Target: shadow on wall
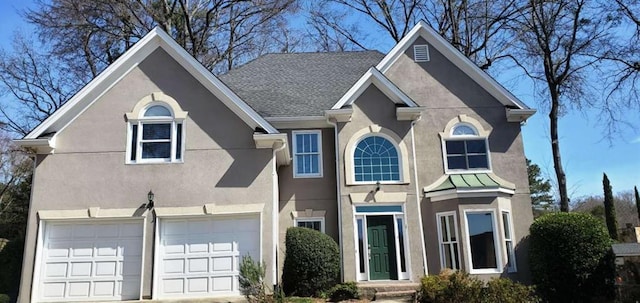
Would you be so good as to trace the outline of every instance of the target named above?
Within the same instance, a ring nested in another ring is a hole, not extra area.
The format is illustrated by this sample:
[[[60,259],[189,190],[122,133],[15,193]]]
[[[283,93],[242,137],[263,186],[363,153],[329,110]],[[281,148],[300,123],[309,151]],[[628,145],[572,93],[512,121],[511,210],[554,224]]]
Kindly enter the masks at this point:
[[[271,160],[271,151],[267,149],[263,150],[256,149],[253,139],[254,130],[249,126],[167,54],[164,50],[158,49],[138,66],[160,90],[171,96],[179,102],[182,109],[188,112],[188,117],[196,125],[186,125],[187,132],[191,134],[196,133],[190,128],[200,128],[215,144],[202,143],[195,148],[224,150],[234,160],[217,183],[215,187],[247,187],[253,184],[258,175],[264,170]],[[200,180],[209,185],[212,180]],[[187,140],[187,148],[190,144]]]
[[[529,266],[529,247],[530,239],[528,235],[526,237],[522,238],[520,242],[516,244],[515,248],[516,262],[517,273],[509,273],[507,267],[503,268],[503,273],[502,271],[501,277],[508,278],[519,282],[528,285],[532,284],[532,279]]]

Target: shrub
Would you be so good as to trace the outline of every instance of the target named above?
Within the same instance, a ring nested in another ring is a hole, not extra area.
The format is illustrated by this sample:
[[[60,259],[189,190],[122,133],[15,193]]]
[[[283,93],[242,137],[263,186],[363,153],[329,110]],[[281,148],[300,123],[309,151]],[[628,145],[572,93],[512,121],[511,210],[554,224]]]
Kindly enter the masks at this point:
[[[331,301],[335,302],[353,299],[359,299],[359,294],[357,286],[355,282],[348,282],[339,284],[330,289],[328,293],[328,296]]]
[[[424,277],[421,281],[421,286],[417,296],[420,303],[524,303],[536,303],[540,300],[533,294],[533,288],[526,286],[505,278],[493,279],[488,282],[486,288],[482,281],[461,271],[454,272],[450,270],[445,270],[438,275],[428,276]]]
[[[611,243],[607,231],[599,220],[587,214],[579,213],[551,213],[538,218],[532,225],[530,229],[530,263],[533,280],[537,291],[544,299],[550,302],[598,302],[613,295],[613,280],[614,268],[611,250]]]
[[[337,243],[330,237],[322,233],[311,229],[299,227],[292,227],[287,230],[286,237],[286,253],[284,262],[283,275],[282,279],[284,292],[288,295],[305,296],[316,296],[336,285],[339,280],[340,267],[339,260],[339,249]]]
[[[523,285],[506,278],[500,278],[498,279],[492,279],[488,282],[484,291],[484,302],[517,303],[536,303],[541,301],[535,296],[533,287]]]
[[[0,303],[10,303],[11,301],[9,295],[5,294],[0,294]]]
[[[461,271],[454,272],[450,270],[446,270],[437,275],[424,276],[421,281],[421,286],[418,295],[419,302],[424,303],[452,303],[456,302],[475,303],[482,303],[482,293],[483,283],[479,280]]]
[[[239,284],[241,292],[247,299],[250,302],[264,302],[266,295],[264,283],[263,283],[265,275],[265,266],[259,262],[256,262],[248,255],[242,257],[242,261],[240,267]]]

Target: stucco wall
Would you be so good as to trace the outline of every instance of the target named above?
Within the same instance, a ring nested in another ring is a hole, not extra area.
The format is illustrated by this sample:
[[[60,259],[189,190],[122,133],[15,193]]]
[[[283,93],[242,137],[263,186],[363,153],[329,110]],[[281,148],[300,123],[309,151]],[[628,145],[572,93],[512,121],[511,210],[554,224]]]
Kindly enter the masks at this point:
[[[505,107],[454,65],[433,47],[429,47],[430,61],[418,63],[413,61],[413,47],[411,46],[391,67],[385,75],[417,103],[426,108],[421,119],[415,126],[419,187],[429,186],[444,174],[444,164],[441,138],[438,133],[443,132],[448,122],[460,115],[464,114],[478,121],[484,129],[491,132],[489,138],[490,159],[492,172],[502,178],[515,184],[516,192],[511,198],[514,226],[518,250],[518,273],[515,277],[525,281],[529,280],[526,258],[526,243],[521,241],[528,235],[528,229],[533,219],[529,197],[528,182],[520,124],[507,122],[505,114]],[[455,208],[456,200],[432,202],[428,199],[422,199],[422,208],[429,269],[430,273],[436,273],[431,268],[439,268],[439,257],[437,233],[435,226],[435,213],[441,209]],[[414,44],[428,44],[424,39],[418,38]]]
[[[282,274],[281,270],[284,263],[286,230],[294,225],[293,212],[304,212],[308,209],[315,211],[324,211],[325,233],[339,243],[338,230],[338,219],[336,194],[335,151],[334,128],[329,128],[321,129],[322,143],[322,177],[302,178],[293,178],[293,171],[294,165],[282,166],[278,169],[280,195],[279,212],[279,263],[280,269],[278,277]],[[289,142],[293,142],[292,137],[292,130],[288,129],[280,131],[287,134]],[[292,157],[293,149],[289,146]]]
[[[20,297],[21,303],[29,300],[38,222],[36,213],[41,210],[86,209],[90,207],[111,208],[136,208],[147,201],[147,191],[154,190],[156,207],[176,207],[201,206],[212,203],[223,205],[265,203],[264,214],[270,214],[273,204],[272,153],[271,149],[256,149],[252,136],[254,131],[197,81],[165,52],[159,48],[125,76],[58,134],[55,154],[38,156],[34,179]],[[174,98],[188,115],[184,125],[186,133],[184,163],[162,164],[125,164],[127,125],[124,115],[132,110],[137,101],[154,92],[162,92]],[[153,242],[154,230],[151,218],[147,218],[146,250],[144,256],[143,296],[148,297],[151,291]],[[272,249],[270,216],[263,214],[262,257],[270,269]]]

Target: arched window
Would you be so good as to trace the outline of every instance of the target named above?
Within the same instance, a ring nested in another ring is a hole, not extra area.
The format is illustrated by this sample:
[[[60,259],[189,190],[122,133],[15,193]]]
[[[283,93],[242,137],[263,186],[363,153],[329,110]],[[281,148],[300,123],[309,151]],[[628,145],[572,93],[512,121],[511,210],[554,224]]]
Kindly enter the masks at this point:
[[[489,163],[489,157],[487,145],[487,138],[479,136],[478,130],[471,124],[462,122],[454,125],[448,137],[444,139],[447,169],[450,171],[477,170],[487,170],[490,168]]]
[[[374,135],[366,137],[360,140],[356,146],[353,156],[355,182],[385,181],[400,181],[400,167],[397,147],[389,140],[381,136]]]

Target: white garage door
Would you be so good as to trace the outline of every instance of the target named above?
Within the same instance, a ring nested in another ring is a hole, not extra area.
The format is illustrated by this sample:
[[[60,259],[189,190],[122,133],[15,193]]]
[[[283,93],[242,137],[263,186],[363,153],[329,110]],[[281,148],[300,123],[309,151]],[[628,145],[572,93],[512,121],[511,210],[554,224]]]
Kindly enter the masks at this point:
[[[41,266],[40,264],[39,300],[48,302],[53,301],[123,300],[130,299],[139,299],[143,235],[143,226],[140,220],[128,221],[56,223],[50,222],[45,224],[44,239]]]
[[[255,260],[259,260],[260,227],[258,216],[251,217],[217,218],[165,219],[160,220],[158,280],[158,296],[162,298],[173,297],[198,297],[239,295],[238,277],[239,273],[239,263],[243,255],[249,255]]]

